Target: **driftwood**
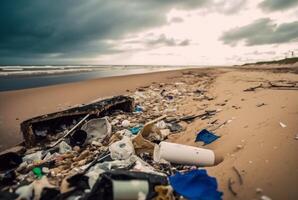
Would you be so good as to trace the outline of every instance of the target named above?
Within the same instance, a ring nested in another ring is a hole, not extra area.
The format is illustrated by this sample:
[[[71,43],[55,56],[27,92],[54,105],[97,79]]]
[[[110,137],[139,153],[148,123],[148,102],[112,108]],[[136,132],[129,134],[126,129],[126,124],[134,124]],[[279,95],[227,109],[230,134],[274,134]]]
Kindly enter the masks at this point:
[[[87,115],[89,115],[88,118],[89,119],[106,116],[111,114],[116,111],[132,112],[134,108],[134,99],[130,97],[124,96],[118,96],[103,100],[86,105],[69,109],[64,111],[44,115],[29,119],[21,123],[21,130],[23,134],[24,140],[26,147],[32,147],[42,143],[49,142],[50,136],[54,136],[60,133],[60,134],[67,129],[69,130],[80,121]]]
[[[231,168],[234,170],[238,177],[240,184],[241,186],[243,184],[243,180],[241,175],[237,168],[234,166]]]
[[[282,90],[298,90],[298,87],[296,82],[288,82],[287,85],[284,85],[275,83],[268,81],[265,85],[261,83],[260,85],[248,88],[242,91],[247,92],[254,91],[259,88],[267,89]]]

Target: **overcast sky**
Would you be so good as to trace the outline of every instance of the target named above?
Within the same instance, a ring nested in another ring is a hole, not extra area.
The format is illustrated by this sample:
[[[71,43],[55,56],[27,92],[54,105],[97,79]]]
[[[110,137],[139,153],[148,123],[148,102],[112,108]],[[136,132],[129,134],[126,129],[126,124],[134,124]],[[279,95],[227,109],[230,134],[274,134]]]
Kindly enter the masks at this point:
[[[294,51],[298,57],[298,0],[160,0],[22,0],[2,0],[0,7],[0,65],[9,65],[24,64],[28,65],[41,64],[143,64],[147,65],[156,64],[183,65],[210,65],[241,64],[247,62],[284,58],[290,51]]]

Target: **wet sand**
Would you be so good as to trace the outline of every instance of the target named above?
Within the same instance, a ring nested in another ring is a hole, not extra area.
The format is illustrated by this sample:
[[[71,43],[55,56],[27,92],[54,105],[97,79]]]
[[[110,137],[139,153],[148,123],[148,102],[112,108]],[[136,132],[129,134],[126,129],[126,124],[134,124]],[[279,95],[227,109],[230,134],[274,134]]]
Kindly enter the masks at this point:
[[[2,149],[16,144],[23,139],[19,131],[19,123],[26,119],[39,115],[64,109],[80,104],[89,102],[97,98],[123,94],[131,94],[138,88],[144,86],[150,86],[153,82],[174,83],[179,79],[183,79],[187,84],[197,84],[200,77],[191,75],[195,73],[204,76],[208,75],[211,79],[203,80],[208,82],[208,95],[210,99],[200,100],[190,97],[179,105],[177,112],[187,115],[200,113],[203,109],[220,109],[221,111],[209,120],[197,119],[186,125],[186,130],[170,137],[170,141],[197,146],[203,146],[194,142],[195,136],[198,131],[209,126],[211,121],[217,120],[218,124],[228,122],[214,132],[221,136],[217,141],[203,147],[219,151],[223,154],[225,159],[220,165],[207,168],[209,175],[215,176],[219,184],[219,189],[224,192],[224,199],[260,199],[261,195],[265,195],[273,199],[298,199],[297,187],[298,181],[298,140],[294,138],[298,133],[298,90],[282,89],[260,88],[250,92],[244,92],[243,90],[269,81],[281,84],[288,82],[294,83],[298,81],[297,67],[290,66],[290,70],[278,70],[268,66],[262,68],[258,67],[238,68],[228,68],[181,70],[110,78],[105,78],[75,83],[40,88],[0,93],[0,138]],[[233,167],[237,169],[243,181],[242,186],[239,181],[239,177]],[[229,189],[228,184],[229,178],[233,184]],[[280,122],[286,125],[285,129],[281,127]],[[261,193],[256,192],[257,188],[262,189]],[[231,189],[238,194],[232,195]]]

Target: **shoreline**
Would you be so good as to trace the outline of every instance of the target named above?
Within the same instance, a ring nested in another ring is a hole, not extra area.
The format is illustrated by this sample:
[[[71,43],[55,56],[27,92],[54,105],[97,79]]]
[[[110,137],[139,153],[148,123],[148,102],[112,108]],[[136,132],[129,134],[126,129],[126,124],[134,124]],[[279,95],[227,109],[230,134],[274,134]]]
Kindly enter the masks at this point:
[[[181,75],[183,71],[196,70],[207,70],[211,68],[201,68],[197,69],[187,69],[156,72],[152,72],[141,74],[137,74],[120,76],[106,77],[76,82],[61,84],[46,86],[42,87],[0,92],[0,133],[6,133],[0,135],[0,139],[1,143],[0,150],[14,146],[22,141],[22,136],[20,133],[19,124],[26,119],[40,115],[54,112],[72,107],[79,104],[91,102],[96,99],[106,97],[123,94],[128,94],[127,90],[132,91],[139,87],[150,85],[153,82],[169,81],[168,78],[170,78]]]

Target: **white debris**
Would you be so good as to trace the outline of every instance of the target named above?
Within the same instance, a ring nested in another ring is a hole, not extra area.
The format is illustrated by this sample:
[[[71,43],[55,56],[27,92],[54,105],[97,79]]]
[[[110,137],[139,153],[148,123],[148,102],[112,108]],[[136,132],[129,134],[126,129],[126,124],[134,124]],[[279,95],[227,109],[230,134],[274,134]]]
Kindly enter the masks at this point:
[[[282,128],[286,128],[287,127],[284,123],[280,122],[279,123]]]

